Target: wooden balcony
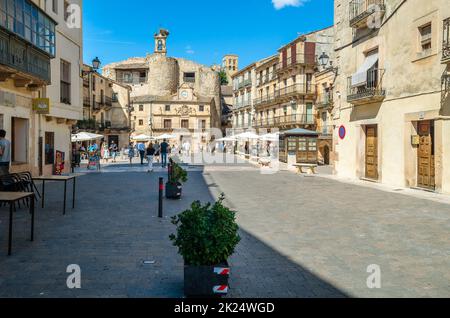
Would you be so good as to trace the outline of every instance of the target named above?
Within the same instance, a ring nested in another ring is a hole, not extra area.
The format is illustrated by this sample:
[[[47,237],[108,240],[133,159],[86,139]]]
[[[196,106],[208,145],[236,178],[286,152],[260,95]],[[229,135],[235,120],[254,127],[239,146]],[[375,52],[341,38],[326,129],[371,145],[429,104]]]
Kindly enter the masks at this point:
[[[442,63],[445,64],[450,64],[450,18],[448,18],[443,21],[443,36],[442,55]]]
[[[376,18],[381,21],[385,14],[386,10],[384,0],[352,0],[349,5],[350,15],[349,19],[350,27],[356,29],[369,27],[369,18],[376,14],[380,15]]]
[[[360,105],[372,103],[380,102],[385,99],[386,95],[386,91],[383,87],[382,83],[385,70],[381,69],[377,69],[373,70],[369,70],[367,75],[367,79],[366,83],[360,86],[352,86],[352,77],[348,77],[348,86],[347,101],[354,105]]]
[[[0,26],[0,81],[4,81],[9,78],[14,79],[16,87],[39,87],[49,85],[51,81],[50,66],[51,56],[24,40],[6,31]]]

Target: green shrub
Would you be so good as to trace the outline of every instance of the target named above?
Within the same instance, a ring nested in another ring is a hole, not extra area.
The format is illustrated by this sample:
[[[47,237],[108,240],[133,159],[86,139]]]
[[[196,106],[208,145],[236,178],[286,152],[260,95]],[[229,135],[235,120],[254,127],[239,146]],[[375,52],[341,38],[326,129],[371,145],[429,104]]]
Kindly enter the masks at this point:
[[[240,240],[238,233],[239,228],[235,220],[235,212],[231,210],[223,205],[224,195],[222,194],[218,201],[213,205],[210,203],[203,205],[198,201],[192,203],[191,208],[172,218],[172,223],[177,226],[177,235],[172,234],[170,238],[173,242],[174,246],[178,247],[180,255],[184,258],[186,265],[199,266],[211,266],[223,263],[233,254],[236,246]]]
[[[180,165],[176,163],[172,160],[170,160],[172,171],[169,178],[169,183],[173,184],[177,184],[181,182],[183,183],[187,182],[188,178],[187,177],[187,171],[182,168],[181,167]]]

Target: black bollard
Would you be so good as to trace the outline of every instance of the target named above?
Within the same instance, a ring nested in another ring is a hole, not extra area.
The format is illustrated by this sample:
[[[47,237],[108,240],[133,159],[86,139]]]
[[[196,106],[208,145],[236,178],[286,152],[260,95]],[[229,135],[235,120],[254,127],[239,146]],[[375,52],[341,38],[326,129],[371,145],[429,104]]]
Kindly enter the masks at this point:
[[[159,199],[158,212],[158,216],[159,218],[163,218],[163,198],[164,184],[164,180],[161,176],[161,178],[159,178]]]

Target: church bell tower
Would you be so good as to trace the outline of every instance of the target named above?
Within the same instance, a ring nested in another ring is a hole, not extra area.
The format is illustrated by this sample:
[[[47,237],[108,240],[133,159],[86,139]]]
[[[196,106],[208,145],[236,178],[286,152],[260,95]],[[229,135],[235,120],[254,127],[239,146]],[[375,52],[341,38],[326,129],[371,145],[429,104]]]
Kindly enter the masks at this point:
[[[167,52],[167,39],[169,35],[170,34],[168,30],[163,29],[159,29],[158,33],[154,35],[155,43],[155,48],[154,53],[157,54],[161,54],[165,56],[166,56]]]

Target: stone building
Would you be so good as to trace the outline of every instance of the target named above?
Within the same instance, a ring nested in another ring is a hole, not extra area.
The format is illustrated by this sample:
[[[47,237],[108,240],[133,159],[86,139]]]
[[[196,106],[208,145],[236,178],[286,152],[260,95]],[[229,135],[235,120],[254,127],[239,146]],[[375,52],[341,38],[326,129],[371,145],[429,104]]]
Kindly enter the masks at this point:
[[[82,101],[80,72],[82,57],[82,33],[81,0],[73,0],[70,4],[66,1],[60,0],[50,1],[13,0],[1,2],[0,16],[9,19],[0,19],[0,47],[5,49],[0,56],[0,128],[7,130],[7,137],[12,143],[12,172],[29,171],[36,175],[48,175],[54,173],[56,160],[64,164],[63,172],[69,172],[71,161],[71,127],[82,115]],[[80,24],[73,27],[67,25],[73,21]]]
[[[335,78],[334,68],[331,63],[334,59],[334,27],[324,29],[299,36],[293,41],[280,48],[277,54],[254,63],[239,71],[233,77],[233,81],[235,97],[233,127],[243,129],[255,129],[262,133],[274,131],[284,131],[296,128],[302,128],[319,131],[319,143],[310,146],[319,150],[319,162],[327,164],[331,163],[333,149],[332,140],[334,129],[332,122],[331,104],[318,100],[319,94],[321,99],[326,91],[330,97]],[[320,65],[319,56],[327,56],[326,65]],[[247,100],[250,95],[252,100]]]
[[[256,71],[257,63],[253,63],[235,73],[232,77],[234,99],[233,108],[233,129],[245,130],[253,128],[253,124],[254,108],[253,101],[255,94]]]
[[[336,151],[335,158],[335,171],[339,176],[380,182],[397,187],[414,187],[450,194],[450,109],[449,96],[450,8],[448,0],[411,1],[391,0],[335,0],[336,56],[339,68],[334,97],[334,121],[340,128],[341,136],[334,139]]]
[[[113,140],[120,149],[127,147],[130,140],[130,134],[132,130],[130,119],[130,99],[131,87],[117,82],[105,77],[98,73],[89,66],[84,64],[83,69],[83,120],[79,121],[77,125],[78,129],[91,132],[105,136],[105,141],[109,146]]]
[[[167,55],[167,40],[170,33],[162,28],[155,36],[155,46],[154,53],[142,58],[131,58],[125,61],[110,64],[104,67],[103,72],[104,76],[120,83],[130,85],[132,89],[131,94],[133,109],[131,116],[135,135],[144,134],[155,136],[173,132],[179,129],[186,129],[193,133],[196,129],[205,130],[214,127],[221,128],[221,117],[220,82],[218,72],[212,68],[185,59],[169,57]]]

